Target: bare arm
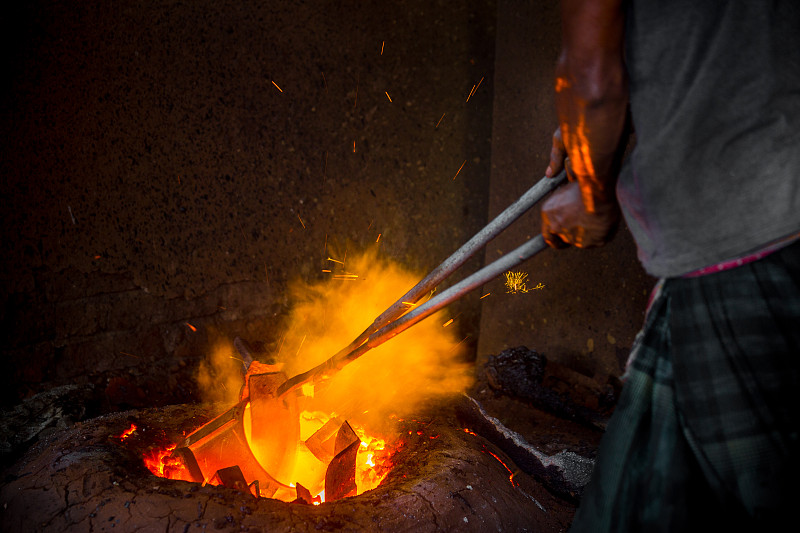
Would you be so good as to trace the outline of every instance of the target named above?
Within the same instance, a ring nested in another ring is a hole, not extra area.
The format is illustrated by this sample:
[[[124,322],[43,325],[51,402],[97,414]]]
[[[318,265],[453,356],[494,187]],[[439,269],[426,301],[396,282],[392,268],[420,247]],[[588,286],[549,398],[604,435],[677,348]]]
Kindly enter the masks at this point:
[[[627,81],[623,57],[624,15],[620,0],[562,0],[562,51],[556,67],[556,102],[561,130],[555,135],[548,175],[555,175],[563,165],[565,156],[569,157],[572,178],[577,181],[556,192],[545,204],[543,210],[543,233],[549,244],[557,247],[569,244],[584,247],[601,245],[611,237],[619,219],[619,211],[615,194],[615,186],[625,142],[627,102]]]

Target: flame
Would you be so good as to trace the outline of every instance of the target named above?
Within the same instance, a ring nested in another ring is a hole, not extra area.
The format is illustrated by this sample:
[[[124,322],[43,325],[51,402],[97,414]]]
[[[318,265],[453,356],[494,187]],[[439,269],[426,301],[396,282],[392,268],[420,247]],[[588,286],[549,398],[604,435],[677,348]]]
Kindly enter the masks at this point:
[[[184,465],[179,459],[170,457],[177,445],[173,444],[163,448],[155,449],[145,454],[143,458],[144,463],[150,472],[157,476],[170,479],[192,481],[192,479]]]
[[[413,326],[413,333],[407,332],[373,349],[341,370],[330,380],[316,387],[315,396],[308,410],[337,413],[352,424],[365,424],[372,428],[391,431],[390,414],[403,416],[416,410],[422,402],[439,395],[461,392],[472,383],[471,366],[463,360],[464,345],[460,345],[455,328],[442,328],[444,310]],[[290,288],[291,297],[295,304],[290,314],[284,341],[283,353],[293,355],[282,359],[286,364],[284,371],[290,376],[306,371],[327,359],[347,345],[372,323],[374,319],[412,287],[422,276],[378,256],[377,251],[348,255],[346,262],[347,273],[354,273],[359,277],[346,281],[329,277],[314,283],[294,282]],[[345,267],[343,261],[338,265],[343,272]]]
[[[200,363],[195,377],[198,384],[203,401],[211,403],[223,403],[233,405],[238,399],[240,389],[243,382],[241,367],[241,360],[233,355],[238,353],[230,341],[220,339],[212,349],[208,357]]]
[[[336,414],[327,415],[321,412],[303,411],[300,416],[301,428],[301,437],[297,444],[297,451],[291,476],[294,481],[289,486],[294,487],[298,482],[315,494],[313,504],[325,502],[325,476],[327,465],[317,459],[303,443],[308,438]],[[388,474],[392,466],[391,458],[397,447],[388,443],[386,439],[369,435],[366,429],[357,425],[351,425],[361,441],[357,453],[355,479],[357,488],[356,495],[377,487]],[[181,459],[170,457],[178,445],[172,444],[165,447],[152,449],[143,455],[143,461],[147,469],[153,474],[159,477],[176,480],[193,481]],[[280,488],[273,498],[289,502],[296,498],[295,491]],[[117,438],[123,439],[135,429],[135,425]],[[245,429],[249,441],[248,417],[245,416]],[[211,480],[204,480],[209,484],[216,484]]]
[[[406,334],[374,348],[322,382],[304,384],[299,402],[300,431],[293,465],[287,465],[287,479],[277,478],[287,486],[272,497],[289,501],[295,500],[293,485],[300,483],[322,502],[324,498],[325,473],[328,465],[319,460],[303,442],[332,418],[348,422],[361,442],[356,457],[356,494],[378,487],[392,468],[392,455],[400,444],[395,424],[432,397],[464,391],[472,382],[471,365],[463,360],[463,347],[454,328],[441,328],[444,310],[434,318],[415,324],[413,334]],[[380,257],[374,251],[350,257],[342,253],[342,261],[328,257],[331,275],[314,283],[294,282],[289,289],[293,304],[277,353],[271,356],[280,361],[287,376],[299,374],[325,361],[358,336],[387,308],[423,277]],[[205,399],[235,403],[242,381],[240,362],[231,360],[233,349],[230,343],[222,343],[213,350],[209,361],[202,365],[198,378],[202,391],[217,393]],[[174,479],[185,479],[186,472],[169,457],[175,445],[146,455],[145,463],[153,474]],[[248,408],[243,419],[245,435],[250,433]]]

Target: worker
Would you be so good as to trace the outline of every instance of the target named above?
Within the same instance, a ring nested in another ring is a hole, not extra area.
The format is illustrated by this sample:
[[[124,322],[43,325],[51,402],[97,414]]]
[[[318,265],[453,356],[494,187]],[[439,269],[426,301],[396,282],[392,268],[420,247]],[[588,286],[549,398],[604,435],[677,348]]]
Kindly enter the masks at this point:
[[[571,532],[683,531],[778,531],[798,503],[800,418],[795,397],[800,393],[800,97],[800,3],[796,0],[753,1],[749,0],[562,0],[562,50],[556,66],[555,97],[559,122],[546,175],[555,176],[566,164],[570,182],[552,195],[542,208],[542,233],[551,247],[595,247],[611,239],[622,217],[635,239],[643,269],[659,279],[623,375],[625,384],[599,448],[595,469],[576,513]],[[634,147],[622,163],[628,144]]]

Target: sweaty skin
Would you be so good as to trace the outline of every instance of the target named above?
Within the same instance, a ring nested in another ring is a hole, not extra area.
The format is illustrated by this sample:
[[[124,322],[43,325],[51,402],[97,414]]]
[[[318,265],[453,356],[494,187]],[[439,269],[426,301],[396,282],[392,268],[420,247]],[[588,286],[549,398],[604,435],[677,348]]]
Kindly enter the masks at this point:
[[[547,244],[556,248],[572,245],[582,248],[600,246],[612,238],[620,217],[615,188],[626,138],[628,93],[623,54],[624,16],[620,0],[562,0],[562,50],[556,66],[556,104],[560,125],[554,136],[547,176],[556,176],[567,163],[570,183],[554,192],[542,207],[542,232]]]

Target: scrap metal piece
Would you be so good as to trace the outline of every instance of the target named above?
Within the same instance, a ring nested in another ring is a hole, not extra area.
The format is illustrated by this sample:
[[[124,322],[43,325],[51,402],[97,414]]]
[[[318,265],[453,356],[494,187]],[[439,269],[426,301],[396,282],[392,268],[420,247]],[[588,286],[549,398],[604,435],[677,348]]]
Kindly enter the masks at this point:
[[[337,434],[342,424],[338,417],[332,417],[327,422],[305,441],[307,447],[318,460],[324,464],[328,464],[334,457]]]
[[[233,344],[242,359],[242,374],[246,374],[250,366],[255,359],[253,356],[253,349],[245,340],[237,336],[234,339]]]
[[[270,497],[283,485],[261,466],[249,447],[244,430],[243,418],[248,402],[244,400],[209,422],[187,437],[182,446],[191,451],[201,472],[203,481],[211,479],[217,471],[235,465],[239,467],[245,479],[251,482],[258,479],[261,496]]]
[[[204,481],[204,477],[199,465],[191,449],[187,447],[179,447],[173,451],[170,457],[180,461],[193,482],[201,483]]]
[[[314,502],[314,498],[312,496],[310,491],[300,483],[297,483],[295,488],[296,488],[297,499],[295,500],[307,504],[311,504]]]
[[[228,467],[217,470],[210,480],[211,484],[220,485],[242,491],[249,491],[248,484],[241,469],[238,465]]]
[[[345,421],[337,434],[335,444],[335,455],[327,467],[325,479],[325,495],[326,501],[332,501],[357,494],[355,475],[357,452],[361,442],[349,424]]]
[[[337,432],[335,444],[334,455],[337,455],[354,442],[360,442],[359,438],[348,422],[344,421]]]

